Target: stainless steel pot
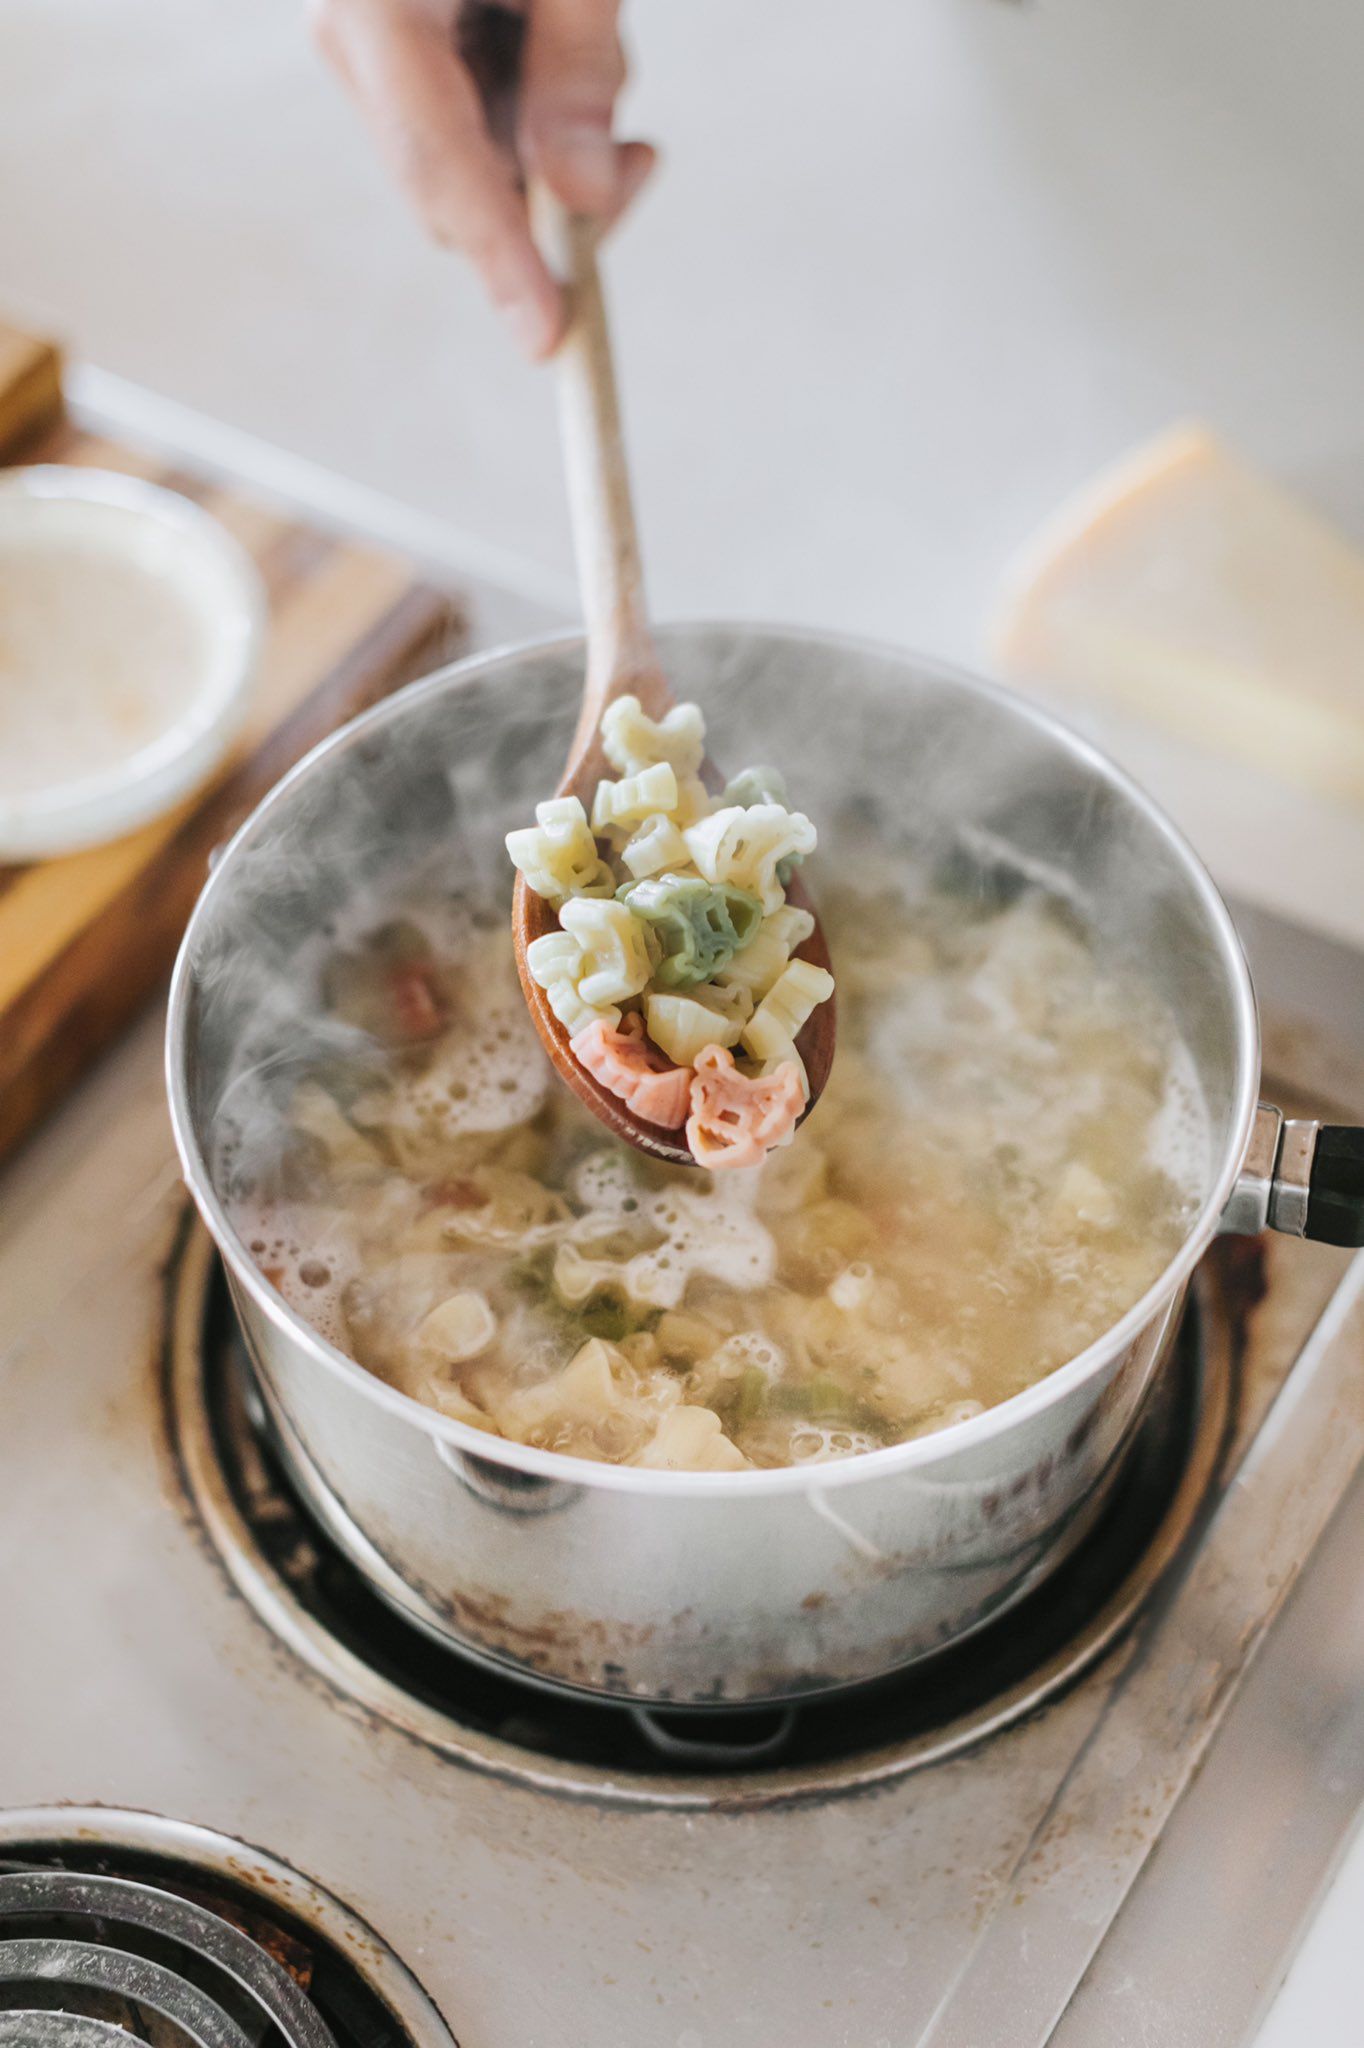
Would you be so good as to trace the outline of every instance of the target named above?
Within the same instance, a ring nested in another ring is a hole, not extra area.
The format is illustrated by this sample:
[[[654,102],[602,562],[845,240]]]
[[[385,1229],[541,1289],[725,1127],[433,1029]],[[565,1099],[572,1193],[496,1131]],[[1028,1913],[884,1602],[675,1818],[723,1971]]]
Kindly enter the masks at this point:
[[[1017,1601],[1082,1539],[1115,1478],[1173,1334],[1191,1270],[1219,1227],[1352,1231],[1356,1134],[1334,1134],[1332,1183],[1309,1190],[1314,1132],[1257,1109],[1258,1030],[1248,972],[1227,912],[1199,861],[1151,801],[1084,742],[1009,694],[900,654],[824,635],[743,627],[683,627],[660,637],[677,692],[704,702],[719,760],[777,757],[820,827],[825,871],[864,834],[993,883],[1030,876],[1075,899],[1106,938],[1136,959],[1181,1022],[1215,1130],[1215,1167],[1195,1227],[1161,1278],[1103,1339],[1026,1393],[936,1435],[825,1467],[731,1474],[646,1471],[570,1459],[493,1439],[411,1401],[334,1350],[283,1304],[234,1232],[219,1195],[242,1075],[287,1071],[317,1020],[294,964],[300,947],[355,891],[440,856],[442,872],[504,914],[510,888],[501,839],[555,780],[574,722],[583,654],[573,639],[467,661],[403,692],[314,751],[264,802],[219,859],[189,928],[173,981],[167,1070],[176,1139],[192,1194],[221,1250],[264,1398],[295,1481],[334,1539],[393,1605],[460,1649],[543,1682],[651,1702],[731,1704],[825,1692],[908,1664]]]

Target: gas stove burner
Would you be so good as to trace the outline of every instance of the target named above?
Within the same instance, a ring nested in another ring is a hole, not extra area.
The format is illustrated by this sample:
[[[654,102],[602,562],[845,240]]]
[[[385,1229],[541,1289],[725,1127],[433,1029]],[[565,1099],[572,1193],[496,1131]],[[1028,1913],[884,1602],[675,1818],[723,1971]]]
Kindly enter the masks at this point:
[[[182,2048],[454,2048],[447,2027],[397,1959],[339,1902],[275,1859],[209,1831],[144,1815],[64,1808],[49,1813],[0,1815],[0,2048],[115,2048],[132,2040]]]
[[[441,1753],[539,1788],[610,1803],[691,1806],[778,1804],[866,1788],[957,1752],[1037,1709],[1101,1657],[1136,1620],[1194,1526],[1224,1445],[1235,1376],[1228,1317],[1216,1313],[1217,1269],[1205,1269],[1167,1372],[1104,1515],[1074,1556],[1022,1603],[969,1638],[885,1680],[771,1710],[684,1709],[666,1712],[540,1688],[440,1645],[388,1605],[309,1517],[277,1459],[212,1243],[196,1226],[189,1231],[170,1269],[166,1385],[169,1425],[187,1493],[234,1583],[277,1636],[332,1687]]]

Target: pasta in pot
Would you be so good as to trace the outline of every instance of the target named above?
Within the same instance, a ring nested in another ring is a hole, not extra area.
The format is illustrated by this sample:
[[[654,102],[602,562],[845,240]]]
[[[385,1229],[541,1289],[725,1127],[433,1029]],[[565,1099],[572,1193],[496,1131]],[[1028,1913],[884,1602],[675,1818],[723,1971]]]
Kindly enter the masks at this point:
[[[817,1005],[832,996],[835,981],[827,971],[792,957],[814,931],[814,918],[784,902],[791,871],[816,847],[816,829],[802,813],[789,810],[781,774],[767,766],[746,769],[712,800],[701,778],[705,725],[698,705],[681,703],[656,722],[627,694],[608,706],[601,723],[602,748],[621,779],[602,778],[594,792],[590,824],[577,798],[558,798],[537,805],[537,825],[506,834],[507,852],[527,884],[557,911],[560,928],[530,942],[525,959],[581,1066],[644,1121],[686,1131],[692,1157],[712,1170],[758,1166],[769,1151],[789,1142],[809,1100],[808,1078],[795,1041]],[[662,1060],[670,1085],[655,1077],[641,1089],[639,1060],[623,1050],[636,1037],[643,1057]],[[704,1059],[739,1047],[735,1061]]]
[[[1071,915],[1035,892],[995,909],[947,892],[829,891],[824,908],[841,966],[840,1052],[820,1120],[750,1173],[666,1167],[611,1139],[569,1091],[556,1086],[519,993],[505,923],[431,896],[332,950],[318,977],[336,1027],[328,1053],[292,1082],[278,1153],[237,1168],[229,1183],[236,1226],[274,1286],[324,1337],[407,1394],[464,1423],[542,1449],[656,1469],[737,1470],[852,1456],[962,1420],[1032,1384],[1100,1336],[1155,1280],[1184,1236],[1207,1177],[1207,1122],[1169,1016],[1133,977],[1106,968]],[[811,991],[790,955],[805,914],[784,907],[763,917],[720,981],[646,1000],[704,1011],[705,1147],[725,1148],[727,1089],[793,1085],[756,1070],[790,1042]],[[687,1113],[634,1009],[594,1024],[593,1054]],[[682,722],[665,736],[684,765],[696,735]],[[746,1072],[722,1044],[753,1046]],[[574,905],[608,913],[620,907],[604,896]],[[550,941],[584,950],[571,930]]]

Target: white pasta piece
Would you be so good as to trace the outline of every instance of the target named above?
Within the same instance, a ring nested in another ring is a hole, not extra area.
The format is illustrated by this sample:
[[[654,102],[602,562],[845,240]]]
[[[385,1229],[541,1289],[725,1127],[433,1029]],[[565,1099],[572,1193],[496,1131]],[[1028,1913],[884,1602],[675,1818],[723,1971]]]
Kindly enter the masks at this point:
[[[624,1270],[620,1262],[608,1259],[593,1259],[586,1256],[572,1243],[566,1242],[556,1252],[553,1274],[553,1289],[566,1307],[580,1307],[597,1292],[623,1289],[625,1284]]]
[[[757,896],[768,916],[782,908],[785,892],[775,870],[781,861],[810,853],[816,848],[816,830],[803,813],[789,812],[779,805],[757,805],[748,807],[726,806],[683,832],[692,859],[701,874],[712,883],[730,883]]]
[[[688,828],[710,815],[714,807],[714,800],[699,775],[690,775],[679,779],[677,800],[669,809],[673,821],[681,828]]]
[[[608,759],[622,774],[633,775],[657,762],[667,762],[680,777],[696,774],[704,754],[705,725],[699,706],[693,703],[677,704],[657,723],[644,713],[636,696],[628,695],[616,699],[607,709],[601,723],[602,745]]]
[[[622,833],[653,815],[672,811],[679,797],[677,778],[673,769],[667,762],[659,762],[618,782],[604,779],[598,783],[594,796],[591,825],[593,833],[599,835]]]
[[[648,1032],[653,1041],[678,1066],[693,1066],[697,1056],[708,1044],[730,1047],[737,1043],[744,1027],[741,1019],[724,1017],[715,1009],[691,996],[651,992],[645,999],[645,1013]]]
[[[1094,1171],[1079,1160],[1072,1160],[1062,1175],[1053,1206],[1054,1212],[1072,1228],[1076,1222],[1106,1229],[1113,1228],[1118,1220],[1118,1206],[1112,1191]]]
[[[588,1339],[559,1374],[535,1386],[517,1390],[503,1402],[496,1418],[508,1429],[519,1435],[559,1418],[590,1423],[599,1420],[620,1403],[621,1395],[612,1368],[622,1360],[614,1348],[598,1338]]]
[[[596,1008],[618,1004],[642,992],[652,976],[654,961],[650,949],[648,927],[621,902],[577,897],[563,906],[560,916],[562,926],[580,946],[583,958],[577,978],[577,991],[582,1001]]]
[[[677,1470],[737,1470],[749,1468],[750,1461],[724,1434],[720,1418],[711,1409],[681,1404],[664,1414],[651,1440],[630,1462],[641,1467]]]
[[[689,991],[692,999],[701,1003],[729,1024],[744,1024],[751,1017],[754,1007],[753,998],[742,984],[726,988],[711,982],[700,984]]]
[[[556,1241],[573,1219],[564,1197],[533,1175],[507,1166],[485,1164],[474,1168],[467,1178],[484,1199],[469,1207],[440,1208],[434,1211],[444,1243],[484,1245],[522,1253]]]
[[[643,879],[666,870],[685,871],[690,867],[690,855],[678,825],[669,816],[657,816],[645,822],[623,846],[620,857],[623,864],[636,879]]]
[[[598,1019],[602,1019],[614,1030],[621,1022],[621,1010],[614,1004],[593,1005],[582,996],[579,985],[584,968],[583,948],[571,932],[561,930],[543,935],[526,946],[526,958],[532,977],[545,991],[552,1011],[572,1037]]]
[[[477,1358],[488,1348],[496,1334],[496,1319],[484,1296],[473,1290],[461,1290],[432,1309],[417,1328],[413,1342],[418,1352],[445,1363],[458,1364]]]
[[[442,1413],[476,1428],[496,1433],[496,1427],[490,1414],[471,1400],[456,1380],[440,1375],[433,1375],[426,1382],[423,1398]]]
[[[814,931],[814,918],[808,911],[789,905],[784,906],[763,920],[749,943],[734,955],[723,970],[714,975],[714,985],[724,988],[743,987],[756,1003],[765,996],[781,974],[792,954]]]
[[[790,962],[741,1031],[744,1048],[760,1063],[791,1056],[795,1039],[816,1006],[830,997],[835,987],[832,975],[810,962],[798,960]]]
[[[536,806],[537,825],[507,833],[505,841],[509,857],[524,876],[529,887],[556,907],[575,896],[610,897],[616,885],[610,867],[599,855],[581,802],[575,797],[548,799]]]
[[[378,1167],[383,1156],[371,1139],[345,1116],[332,1096],[315,1081],[305,1080],[296,1088],[290,1107],[290,1121],[295,1128],[312,1136],[325,1146],[333,1167],[353,1168]]]

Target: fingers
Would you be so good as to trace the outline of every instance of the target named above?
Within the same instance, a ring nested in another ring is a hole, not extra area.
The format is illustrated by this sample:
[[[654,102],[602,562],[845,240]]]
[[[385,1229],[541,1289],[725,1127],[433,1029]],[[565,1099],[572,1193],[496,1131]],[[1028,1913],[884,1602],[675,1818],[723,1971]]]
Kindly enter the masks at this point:
[[[626,65],[617,30],[618,0],[532,0],[523,68],[520,131],[521,154],[528,167],[543,179],[568,208],[610,221],[617,217],[648,175],[655,154],[645,143],[616,144],[611,133],[616,98],[626,79]]]
[[[562,295],[534,246],[514,169],[491,140],[475,85],[456,55],[453,42],[454,5],[435,4],[435,0],[322,0],[313,9],[318,43],[348,87],[377,142],[434,238],[461,251],[473,262],[495,304],[505,313],[521,346],[535,359],[552,352],[563,325]]]

